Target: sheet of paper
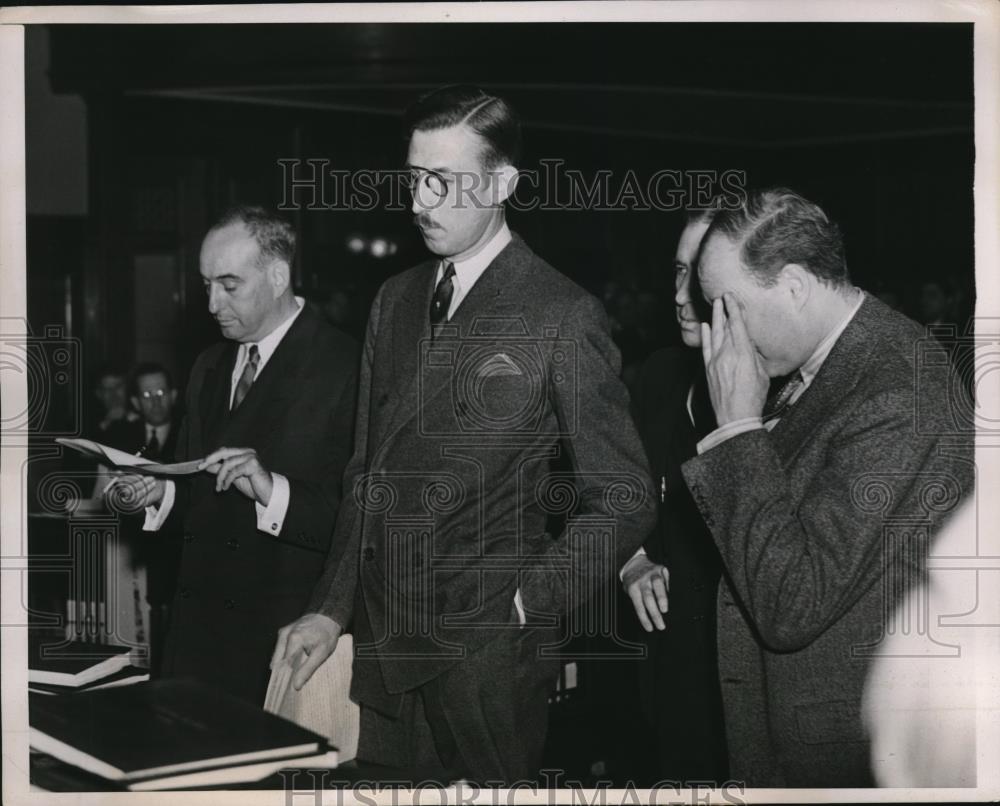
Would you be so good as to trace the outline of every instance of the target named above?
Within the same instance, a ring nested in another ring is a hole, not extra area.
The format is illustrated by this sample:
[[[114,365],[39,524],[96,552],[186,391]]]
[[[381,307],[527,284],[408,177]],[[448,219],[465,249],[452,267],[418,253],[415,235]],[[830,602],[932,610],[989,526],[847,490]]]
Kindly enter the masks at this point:
[[[94,457],[118,468],[126,468],[138,473],[154,475],[187,475],[197,473],[201,460],[194,460],[180,463],[164,464],[157,463],[143,457],[134,455],[91,440],[79,438],[55,438],[57,443]]]

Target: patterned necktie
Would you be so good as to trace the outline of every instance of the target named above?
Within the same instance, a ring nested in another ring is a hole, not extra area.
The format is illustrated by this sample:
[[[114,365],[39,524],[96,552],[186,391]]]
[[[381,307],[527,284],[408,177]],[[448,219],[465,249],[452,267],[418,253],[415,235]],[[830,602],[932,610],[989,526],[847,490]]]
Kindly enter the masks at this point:
[[[793,397],[800,387],[805,383],[800,371],[796,371],[781,387],[776,394],[771,395],[766,402],[762,414],[762,418],[765,423],[781,417],[789,407]]]
[[[434,292],[430,309],[430,321],[432,325],[436,325],[447,320],[449,310],[454,289],[453,278],[455,274],[455,269],[453,263],[446,263],[443,275]]]
[[[259,351],[257,345],[251,345],[249,349],[249,357],[244,368],[236,387],[231,408],[233,410],[237,409],[247,394],[254,380],[259,363]]]

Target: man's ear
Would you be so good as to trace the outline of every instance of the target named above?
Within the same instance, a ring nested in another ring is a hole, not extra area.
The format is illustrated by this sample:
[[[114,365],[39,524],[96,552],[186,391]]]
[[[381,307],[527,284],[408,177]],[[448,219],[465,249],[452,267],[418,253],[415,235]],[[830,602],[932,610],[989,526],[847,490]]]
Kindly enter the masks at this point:
[[[276,258],[267,266],[268,278],[272,287],[275,300],[282,295],[288,287],[290,283],[290,268],[287,262],[281,258]]]
[[[789,294],[793,305],[800,310],[808,300],[812,292],[814,275],[798,263],[789,263],[782,268],[779,275]]]
[[[519,176],[518,170],[512,166],[505,164],[492,172],[496,185],[493,196],[495,203],[500,204],[504,202],[514,194]]]

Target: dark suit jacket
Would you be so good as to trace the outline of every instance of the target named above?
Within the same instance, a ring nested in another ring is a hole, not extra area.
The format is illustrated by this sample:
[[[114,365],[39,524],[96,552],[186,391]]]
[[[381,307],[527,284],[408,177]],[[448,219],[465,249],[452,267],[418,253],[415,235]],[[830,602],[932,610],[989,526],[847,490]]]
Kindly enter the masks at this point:
[[[719,655],[732,776],[754,786],[870,786],[869,747],[860,719],[860,700],[872,650],[884,630],[885,614],[920,569],[926,535],[972,486],[973,456],[969,435],[941,436],[955,431],[947,415],[962,387],[915,360],[921,330],[911,321],[869,296],[839,339],[812,384],[770,433],[759,430],[736,436],[685,464],[683,474],[720,550],[727,573],[719,602]],[[919,429],[916,412],[925,412]]]
[[[147,600],[151,605],[170,604],[175,591],[182,548],[180,519],[170,518],[156,534],[141,533],[142,514],[129,516],[121,525],[131,533],[137,561],[147,569]],[[129,453],[135,453],[146,445],[146,424],[142,419],[134,421],[119,421],[109,427],[106,434],[106,444]],[[174,461],[179,432],[181,427],[179,422],[173,421],[164,444],[159,449],[156,460],[165,463]]]
[[[217,344],[204,351],[194,363],[187,392],[187,412],[178,441],[177,460],[199,459],[221,446],[255,448],[265,468],[289,478],[290,504],[279,536],[257,530],[255,504],[234,487],[216,494],[214,475],[201,473],[179,488],[174,513],[184,521],[180,580],[167,641],[164,675],[195,675],[248,699],[262,704],[277,630],[299,616],[322,568],[339,506],[341,478],[351,445],[357,369],[357,343],[331,327],[308,302],[256,379],[242,403],[233,413],[229,411],[231,376],[239,346],[234,341]]]
[[[512,601],[519,586],[526,609],[552,620],[610,581],[652,527],[655,509],[645,458],[629,414],[627,393],[619,378],[619,358],[599,302],[541,260],[515,235],[465,297],[448,326],[431,342],[428,315],[438,261],[428,261],[385,282],[373,303],[362,360],[355,451],[345,475],[345,500],[327,567],[308,605],[345,625],[353,618],[357,645],[353,696],[391,715],[399,709],[402,694],[436,677],[517,621]],[[577,525],[557,536],[545,532],[548,515],[571,510]],[[549,468],[556,459],[566,458],[573,472],[556,477]]]
[[[664,616],[666,630],[643,635],[650,654],[639,668],[640,690],[645,712],[657,739],[656,774],[660,780],[725,780],[727,764],[716,648],[716,600],[721,567],[718,551],[681,475],[681,465],[695,455],[698,437],[687,408],[688,392],[696,381],[707,411],[701,437],[714,427],[714,415],[708,402],[701,350],[671,347],[657,351],[644,363],[636,388],[633,405],[636,422],[657,484],[663,490],[656,527],[642,544],[651,560],[666,566],[670,575],[668,613]],[[624,617],[636,618],[630,610]]]

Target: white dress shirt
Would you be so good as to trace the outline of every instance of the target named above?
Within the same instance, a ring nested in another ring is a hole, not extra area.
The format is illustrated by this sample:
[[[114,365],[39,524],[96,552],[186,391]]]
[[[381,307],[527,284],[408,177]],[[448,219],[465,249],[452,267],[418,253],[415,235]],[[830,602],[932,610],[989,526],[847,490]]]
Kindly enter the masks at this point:
[[[287,332],[303,310],[304,298],[295,296],[296,311],[260,341],[255,343],[241,343],[232,375],[230,391],[230,408],[238,381],[249,358],[250,347],[256,344],[258,351],[258,363],[255,378],[259,375]],[[272,472],[272,493],[267,506],[254,502],[258,530],[274,535],[279,534],[286,516],[290,497],[289,481],[281,474]],[[176,495],[174,482],[168,479],[165,483],[164,496],[158,507],[152,506],[146,508],[146,516],[143,530],[156,531],[163,525],[172,509]]]
[[[439,264],[435,280],[435,287],[442,280],[445,262],[452,262],[455,268],[455,275],[453,279],[453,291],[449,308],[447,319],[451,319],[458,307],[472,288],[496,257],[512,240],[512,235],[505,221],[501,227],[478,253],[460,262],[442,260]]]

